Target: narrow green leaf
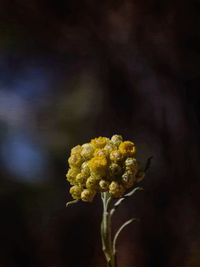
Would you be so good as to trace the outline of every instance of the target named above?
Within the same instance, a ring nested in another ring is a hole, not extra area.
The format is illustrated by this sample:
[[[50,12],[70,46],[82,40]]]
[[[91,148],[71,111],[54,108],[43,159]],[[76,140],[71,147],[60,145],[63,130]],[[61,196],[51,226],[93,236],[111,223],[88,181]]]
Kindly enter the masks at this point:
[[[74,200],[70,201],[66,203],[66,207],[67,207],[74,204],[78,202],[80,200]]]
[[[145,190],[141,187],[137,187],[135,188],[126,194],[125,195],[124,197],[125,199],[131,196],[137,191],[141,191]]]
[[[111,216],[113,215],[115,211],[124,200],[129,197],[133,195],[136,191],[140,191],[145,190],[141,187],[137,187],[135,188],[128,193],[126,194],[122,197],[114,204],[114,208],[110,211]]]
[[[119,235],[125,227],[134,221],[138,221],[138,220],[137,218],[133,218],[127,221],[119,228],[114,237],[113,242],[113,252],[115,255],[116,251],[116,243],[119,236]]]

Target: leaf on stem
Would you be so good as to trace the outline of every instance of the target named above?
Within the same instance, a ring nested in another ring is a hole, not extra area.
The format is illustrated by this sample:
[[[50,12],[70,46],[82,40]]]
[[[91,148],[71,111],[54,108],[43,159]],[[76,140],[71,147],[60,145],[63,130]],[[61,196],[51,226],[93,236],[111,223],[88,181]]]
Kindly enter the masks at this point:
[[[140,191],[145,190],[141,187],[137,187],[135,188],[128,193],[126,194],[122,197],[114,204],[114,208],[110,211],[111,217],[115,211],[124,200],[129,197],[133,195],[136,191]]]
[[[133,218],[127,221],[119,228],[114,237],[113,242],[113,249],[114,255],[116,252],[116,243],[119,236],[119,235],[124,228],[128,225],[134,221],[138,221],[138,219],[137,218]]]
[[[74,204],[78,202],[80,200],[74,200],[70,201],[66,203],[66,207],[67,207]]]

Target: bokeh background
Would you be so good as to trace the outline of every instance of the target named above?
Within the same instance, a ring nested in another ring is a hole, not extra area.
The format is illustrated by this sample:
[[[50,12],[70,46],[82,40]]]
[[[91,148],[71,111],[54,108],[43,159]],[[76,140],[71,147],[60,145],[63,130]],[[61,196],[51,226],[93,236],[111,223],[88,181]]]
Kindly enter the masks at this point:
[[[69,186],[65,180],[65,174],[68,167],[66,162],[72,146],[84,143],[96,136],[111,136],[115,133],[121,134],[127,139],[134,140],[138,148],[138,157],[144,163],[148,157],[153,156],[152,166],[142,184],[146,191],[138,193],[119,208],[114,225],[115,230],[124,221],[131,217],[140,217],[140,222],[129,226],[120,237],[118,248],[119,267],[131,266],[144,267],[200,267],[200,211],[200,95],[199,91],[200,81],[200,2],[196,0],[185,1],[129,0],[124,1],[66,0],[59,1],[19,0],[0,0],[0,178],[0,267],[50,267],[105,266],[100,242],[99,229],[101,213],[101,203],[98,197],[92,204],[81,203],[69,208],[65,207],[66,202],[70,200]]]

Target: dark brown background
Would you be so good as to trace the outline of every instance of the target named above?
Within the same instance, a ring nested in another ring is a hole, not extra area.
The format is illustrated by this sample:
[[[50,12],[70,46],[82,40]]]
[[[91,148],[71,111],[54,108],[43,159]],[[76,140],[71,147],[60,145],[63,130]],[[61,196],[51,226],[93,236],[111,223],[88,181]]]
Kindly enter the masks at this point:
[[[86,142],[92,137],[102,135],[109,136],[118,132],[128,139],[134,140],[138,148],[138,157],[143,162],[150,156],[154,156],[151,168],[142,185],[146,191],[137,194],[118,210],[114,225],[115,229],[124,221],[133,216],[138,217],[142,220],[126,229],[119,240],[119,267],[135,266],[140,267],[168,267],[200,267],[200,247],[199,178],[200,88],[200,30],[200,1],[157,1],[153,0],[141,1],[96,1],[88,0],[76,1],[0,0],[0,163],[1,167],[0,206],[0,267],[50,267],[105,266],[100,244],[99,229],[101,210],[100,198],[96,198],[93,204],[81,203],[73,207],[65,208],[65,204],[70,198],[68,191],[69,187],[64,178],[67,168],[66,161],[72,146]]]

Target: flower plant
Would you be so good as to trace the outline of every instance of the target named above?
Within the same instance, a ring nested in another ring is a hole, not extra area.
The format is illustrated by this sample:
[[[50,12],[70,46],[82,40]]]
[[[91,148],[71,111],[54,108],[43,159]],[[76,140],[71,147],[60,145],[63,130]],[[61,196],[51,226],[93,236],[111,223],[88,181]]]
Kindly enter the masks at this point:
[[[123,140],[122,135],[113,135],[110,139],[106,137],[100,137],[92,139],[90,142],[82,145],[78,145],[71,149],[71,154],[68,160],[69,165],[69,169],[66,175],[67,181],[71,184],[70,193],[73,199],[73,200],[67,203],[67,206],[75,203],[81,200],[85,202],[92,202],[95,196],[100,194],[103,206],[103,210],[101,226],[101,231],[102,249],[107,263],[107,267],[117,267],[116,252],[116,242],[121,231],[129,224],[138,219],[134,218],[127,221],[121,226],[113,237],[111,229],[111,224],[113,215],[120,204],[127,198],[133,195],[137,191],[142,190],[142,188],[136,185],[144,178],[145,173],[149,166],[151,158],[147,161],[146,167],[143,169],[136,158],[136,145],[131,141]]]

